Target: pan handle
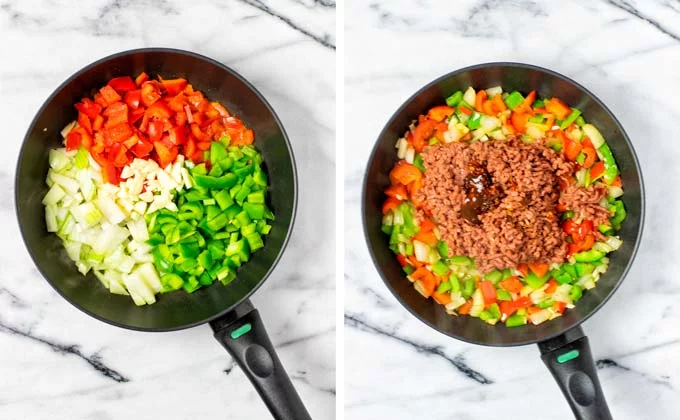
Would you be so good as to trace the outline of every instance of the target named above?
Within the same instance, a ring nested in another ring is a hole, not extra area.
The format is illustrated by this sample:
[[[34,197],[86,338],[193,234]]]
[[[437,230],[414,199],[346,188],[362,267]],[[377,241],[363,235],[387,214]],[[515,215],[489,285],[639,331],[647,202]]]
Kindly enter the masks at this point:
[[[578,326],[557,337],[538,343],[541,354],[541,358],[550,371],[560,387],[570,406],[577,420],[613,420],[607,404],[598,377],[596,367],[593,360],[588,339],[584,334],[580,326]]]
[[[276,420],[312,420],[284,369],[270,340],[258,312],[249,301],[245,301],[234,310],[223,316],[210,322],[215,337],[231,355],[246,374]]]

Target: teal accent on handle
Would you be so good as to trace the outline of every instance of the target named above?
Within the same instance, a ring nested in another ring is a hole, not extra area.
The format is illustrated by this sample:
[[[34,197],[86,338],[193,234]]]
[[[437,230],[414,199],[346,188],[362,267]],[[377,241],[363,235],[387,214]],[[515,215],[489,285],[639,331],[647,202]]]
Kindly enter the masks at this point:
[[[565,363],[571,360],[575,359],[579,357],[579,351],[575,349],[570,351],[569,351],[558,356],[557,358],[557,362],[561,364]]]
[[[248,333],[252,329],[252,325],[250,323],[246,323],[236,329],[232,331],[230,335],[232,339],[237,339],[242,336]]]

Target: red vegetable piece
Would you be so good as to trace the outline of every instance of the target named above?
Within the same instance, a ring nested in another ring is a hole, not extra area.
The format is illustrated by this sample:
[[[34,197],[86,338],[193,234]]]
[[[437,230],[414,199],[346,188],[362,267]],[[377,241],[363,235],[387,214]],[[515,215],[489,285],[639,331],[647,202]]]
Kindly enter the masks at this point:
[[[91,122],[88,116],[84,113],[83,112],[79,112],[77,121],[79,126],[83,128],[88,134],[92,134],[92,127]]]
[[[66,150],[69,151],[76,150],[80,147],[81,141],[81,134],[75,130],[72,130],[67,134],[66,139]]]
[[[187,80],[183,78],[179,78],[175,79],[171,79],[165,80],[161,79],[161,83],[166,91],[168,95],[174,96],[182,92],[187,85]]]
[[[148,107],[149,106],[161,98],[161,95],[156,85],[152,82],[147,81],[142,84],[141,93],[141,100],[144,105]]]
[[[99,92],[100,92],[104,101],[106,102],[107,106],[116,102],[120,101],[122,98],[112,87],[107,85],[107,86],[102,87]]]
[[[176,147],[168,148],[163,142],[157,141],[153,143],[158,159],[159,165],[163,168],[167,167],[169,164],[173,163],[177,156],[178,152]]]
[[[80,102],[75,105],[75,107],[78,111],[84,113],[89,119],[93,120],[100,114],[103,108],[99,103],[94,102],[88,98],[83,98]]]
[[[163,131],[163,121],[150,121],[146,131],[151,141],[155,142],[161,139]]]
[[[135,84],[139,87],[146,81],[148,80],[148,73],[147,75],[144,71],[137,76],[135,80]]]
[[[124,99],[126,104],[133,110],[139,108],[141,101],[141,91],[140,89],[137,89],[126,92],[125,97]]]
[[[152,104],[146,109],[146,114],[150,117],[154,117],[160,119],[166,119],[170,118],[172,114],[171,110],[165,102],[161,101],[157,101]]]
[[[108,86],[112,87],[116,92],[121,93],[127,92],[136,89],[136,85],[132,78],[128,76],[124,76],[122,77],[117,77],[113,78],[109,81]]]

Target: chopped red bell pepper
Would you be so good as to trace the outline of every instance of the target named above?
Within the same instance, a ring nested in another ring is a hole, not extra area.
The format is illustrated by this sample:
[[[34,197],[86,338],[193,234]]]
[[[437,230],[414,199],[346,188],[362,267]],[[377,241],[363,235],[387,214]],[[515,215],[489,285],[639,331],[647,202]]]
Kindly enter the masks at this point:
[[[174,96],[182,92],[187,85],[187,80],[183,78],[178,78],[176,79],[161,79],[161,83],[168,95]]]
[[[104,110],[103,115],[106,119],[104,125],[105,128],[113,127],[123,123],[128,124],[128,107],[125,103],[121,102],[117,102],[111,104]]]
[[[83,128],[88,134],[92,134],[92,127],[91,122],[88,116],[84,113],[83,112],[79,112],[77,121],[79,126]]]
[[[139,108],[141,101],[141,91],[140,89],[137,89],[126,92],[124,100],[127,105],[132,109],[136,109]]]
[[[147,156],[150,154],[154,147],[152,143],[142,140],[140,140],[137,144],[131,147],[131,152],[137,157],[142,158]]]
[[[80,147],[81,141],[81,134],[75,130],[70,130],[66,137],[66,150],[69,151],[76,150]]]
[[[160,92],[157,86],[153,82],[147,81],[142,84],[141,93],[141,100],[144,105],[148,107],[161,98]]]
[[[178,145],[184,144],[186,141],[185,131],[185,127],[181,126],[173,126],[168,132],[169,139],[173,144]]]
[[[80,103],[75,104],[75,108],[80,112],[84,113],[89,119],[93,120],[100,114],[103,108],[99,103],[94,102],[88,98],[83,98]]]
[[[157,101],[152,104],[146,109],[146,114],[150,117],[154,117],[160,119],[166,119],[170,118],[172,114],[171,110],[165,102],[161,101]]]
[[[107,85],[107,86],[102,87],[99,92],[100,92],[104,101],[106,102],[107,106],[116,102],[120,101],[122,98],[112,87]]]
[[[114,143],[118,143],[128,139],[134,133],[132,129],[128,123],[122,123],[112,127],[106,128],[103,131],[104,140],[106,145],[111,145]]]
[[[144,72],[142,72],[137,76],[135,80],[135,84],[139,87],[142,87],[140,86],[149,79],[148,74]]]
[[[164,143],[160,141],[155,141],[153,145],[159,160],[158,161],[160,168],[166,168],[170,164],[174,162],[175,158],[177,157],[178,151],[176,147],[167,147]]]
[[[401,266],[404,267],[409,264],[406,258],[403,254],[397,254],[397,259]]]
[[[136,89],[136,85],[132,78],[128,76],[124,76],[122,77],[117,77],[113,78],[109,81],[108,86],[112,87],[116,92],[121,93],[131,91]]]
[[[163,121],[150,121],[147,128],[146,132],[149,136],[150,140],[155,143],[157,141],[161,139],[163,132]]]

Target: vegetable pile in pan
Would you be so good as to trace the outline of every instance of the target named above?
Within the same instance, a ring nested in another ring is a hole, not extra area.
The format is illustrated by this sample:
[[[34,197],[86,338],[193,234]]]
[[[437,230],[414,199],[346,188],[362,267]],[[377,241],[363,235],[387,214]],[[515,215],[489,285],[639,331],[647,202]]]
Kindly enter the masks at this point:
[[[620,198],[623,194],[621,179],[612,152],[598,129],[584,120],[580,110],[570,107],[558,98],[537,99],[535,90],[525,97],[518,91],[504,92],[500,86],[477,91],[471,87],[464,92],[459,90],[446,98],[446,105],[436,106],[420,117],[395,145],[399,159],[390,173],[391,186],[384,192],[388,196],[383,206],[383,230],[407,277],[422,295],[444,305],[448,314],[473,316],[493,325],[500,321],[508,327],[540,323],[558,317],[568,308],[573,308],[585,290],[594,288],[601,274],[607,271],[609,261],[607,254],[618,249],[623,243],[616,234],[627,214]],[[415,199],[427,170],[420,153],[429,145],[456,142],[503,141],[512,136],[519,136],[526,144],[540,140],[575,164],[574,183],[581,188],[596,183],[608,189],[608,195],[599,205],[609,210],[611,217],[607,223],[597,226],[572,209],[558,208],[562,228],[568,237],[567,259],[561,263],[546,264],[537,262],[481,273],[477,270],[473,259],[463,255],[450,255],[448,246],[439,233],[435,219],[415,216],[420,209],[427,215],[426,204]]]
[[[114,77],[91,98],[84,98],[77,104],[78,118],[61,131],[66,147],[50,150],[47,184],[50,188],[43,200],[47,230],[56,233],[62,240],[67,253],[83,275],[91,271],[111,293],[130,295],[136,305],[154,304],[158,294],[182,289],[190,293],[217,280],[226,285],[236,278],[237,269],[249,260],[252,254],[264,246],[263,238],[270,232],[274,215],[266,204],[268,179],[262,167],[263,158],[253,145],[254,133],[218,102],[211,102],[183,78],[151,80],[144,72],[135,78]]]

